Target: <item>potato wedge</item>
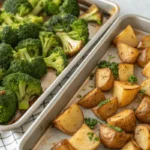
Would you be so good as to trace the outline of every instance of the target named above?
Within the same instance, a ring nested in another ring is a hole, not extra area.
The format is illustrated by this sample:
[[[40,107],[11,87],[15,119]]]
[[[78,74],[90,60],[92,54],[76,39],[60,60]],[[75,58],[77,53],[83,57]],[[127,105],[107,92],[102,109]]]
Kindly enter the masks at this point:
[[[137,60],[137,64],[141,67],[145,67],[145,66],[150,60],[150,48],[147,48],[141,51],[139,56]]]
[[[143,123],[147,123],[150,124],[150,98],[146,96],[145,96],[142,101],[140,105],[138,107],[135,112],[135,114],[138,120]]]
[[[91,110],[95,113],[96,116],[103,119],[104,120],[105,120],[115,114],[117,110],[118,106],[118,101],[116,97],[111,97],[109,102],[101,106],[102,107],[97,106]]]
[[[149,96],[150,96],[150,78],[149,78],[145,80],[141,83],[141,90],[145,92],[143,93]]]
[[[147,77],[149,78],[150,76],[150,62],[148,62],[142,71],[142,74]]]
[[[99,145],[100,145],[100,141],[98,137],[95,134],[87,125],[83,124],[81,128],[69,139],[69,142],[74,149],[77,150],[96,150]]]
[[[82,112],[80,108],[77,104],[74,104],[72,105],[66,110],[56,118],[53,122],[55,127],[62,131],[63,132],[67,134],[72,135],[81,127],[84,121],[84,117]]]
[[[67,139],[65,139],[61,141],[54,146],[51,150],[74,150],[70,144]]]
[[[121,150],[141,150],[137,143],[133,140],[132,140],[126,144]]]
[[[134,138],[135,140],[138,144],[141,149],[145,150],[149,150],[150,148],[150,125],[145,124],[142,124],[138,125],[135,129]]]
[[[117,126],[124,130],[126,132],[130,132],[134,131],[134,129],[136,125],[136,118],[133,110],[131,109],[128,109],[124,110],[111,117],[107,119],[107,123],[113,126]]]
[[[98,88],[96,88],[92,90],[88,93],[82,98],[78,101],[78,104],[83,107],[86,108],[90,108],[94,107],[100,103],[100,101],[105,100],[105,96],[103,92]]]
[[[118,103],[119,107],[123,107],[130,104],[135,98],[138,93],[138,92],[140,88],[140,86],[138,85],[132,85],[131,83],[127,82],[116,81],[114,82],[113,95],[115,97],[117,97],[118,101]]]
[[[120,43],[120,42],[116,44],[118,51],[119,58],[121,59],[121,62],[126,63],[134,64],[136,61],[138,57],[139,53],[138,49],[134,48],[123,43]]]
[[[118,68],[119,80],[122,81],[128,81],[129,77],[133,75],[134,75],[134,65],[132,64],[125,64],[127,63],[123,64],[121,64],[123,63],[119,64]]]
[[[109,90],[113,87],[114,79],[112,72],[109,68],[104,68],[100,69],[97,69],[96,74],[96,87],[100,88],[101,90],[105,91]]]
[[[106,126],[107,125],[101,125],[100,128],[100,138],[102,143],[108,148],[115,148],[113,149],[121,148],[131,139],[131,135],[127,133],[123,132],[125,131],[119,132],[111,128]]]
[[[145,35],[147,36],[144,36],[141,40],[138,45],[138,48],[143,49],[145,48],[149,48],[150,46],[150,35]]]
[[[132,28],[129,24],[122,32],[118,35],[117,36],[113,41],[113,42],[115,45],[119,42],[121,42],[133,47],[137,47],[138,43],[138,41],[133,29]]]

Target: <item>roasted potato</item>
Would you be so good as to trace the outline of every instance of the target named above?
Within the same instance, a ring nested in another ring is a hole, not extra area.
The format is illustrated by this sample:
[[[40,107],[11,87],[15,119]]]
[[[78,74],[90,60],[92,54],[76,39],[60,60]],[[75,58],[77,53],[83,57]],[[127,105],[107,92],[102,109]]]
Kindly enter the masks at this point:
[[[70,144],[67,139],[65,139],[61,141],[54,146],[51,150],[74,150]]]
[[[143,93],[149,96],[150,96],[150,78],[149,78],[145,80],[141,83],[141,90],[145,92]]]
[[[96,150],[100,143],[100,140],[99,139],[95,134],[87,125],[83,124],[81,128],[69,139],[69,142],[74,149],[77,150]]]
[[[150,124],[150,98],[146,96],[145,96],[142,101],[140,105],[138,107],[135,112],[135,114],[138,120],[143,123],[147,123]]]
[[[136,125],[136,120],[134,112],[132,109],[128,109],[124,110],[111,117],[107,119],[107,123],[113,126],[117,126],[124,130],[126,132],[130,132],[134,131],[134,129]]]
[[[141,150],[137,143],[133,140],[132,140],[126,144],[121,150]]]
[[[134,138],[138,144],[141,149],[146,150],[150,150],[150,125],[145,124],[142,124],[138,125],[135,129]]]
[[[136,36],[131,26],[129,25],[118,35],[117,36],[113,41],[113,42],[115,45],[119,42],[121,42],[133,47],[137,47],[138,43],[137,37]]]
[[[150,63],[149,61],[142,71],[142,74],[147,77],[150,78]]]
[[[78,101],[78,104],[83,107],[86,108],[91,108],[96,106],[101,102],[99,101],[105,100],[105,96],[103,92],[98,88],[96,88],[92,90],[88,93],[82,98]]]
[[[143,49],[145,48],[149,48],[150,46],[150,35],[145,35],[147,36],[144,36],[141,40],[138,45],[138,48]]]
[[[136,61],[138,57],[139,53],[138,49],[134,48],[123,43],[120,43],[120,42],[116,44],[118,51],[119,58],[121,59],[121,62],[126,63],[134,64]]]
[[[141,51],[140,50],[140,54],[137,60],[137,64],[141,67],[145,67],[145,66],[150,60],[150,48],[147,48],[145,49]]]
[[[105,104],[101,106],[98,106],[92,109],[92,110],[95,114],[96,116],[103,119],[104,120],[105,120],[115,114],[117,110],[118,106],[118,101],[116,97],[113,97],[109,100],[111,101],[109,101]]]
[[[131,83],[127,82],[116,81],[114,82],[113,95],[115,97],[117,97],[118,101],[118,103],[119,107],[123,107],[131,103],[135,98],[138,93],[138,92],[140,88],[140,86],[138,85],[132,85]]]
[[[74,104],[72,105],[53,121],[55,127],[62,131],[63,132],[67,134],[72,135],[81,127],[84,121],[84,117],[82,112],[80,108],[77,104]]]
[[[120,132],[115,130],[114,129],[109,127],[106,125],[101,125],[100,128],[100,138],[102,143],[108,148],[115,148],[113,149],[121,148],[131,139],[131,135],[127,133],[123,132],[125,131]]]
[[[100,69],[97,69],[96,74],[96,87],[100,88],[101,90],[105,91],[109,90],[113,87],[114,79],[112,72],[109,68],[104,68]]]
[[[119,64],[118,68],[119,80],[122,81],[128,81],[129,77],[133,75],[134,75],[134,65],[132,64],[125,64],[127,63],[123,64],[121,64],[123,63]]]

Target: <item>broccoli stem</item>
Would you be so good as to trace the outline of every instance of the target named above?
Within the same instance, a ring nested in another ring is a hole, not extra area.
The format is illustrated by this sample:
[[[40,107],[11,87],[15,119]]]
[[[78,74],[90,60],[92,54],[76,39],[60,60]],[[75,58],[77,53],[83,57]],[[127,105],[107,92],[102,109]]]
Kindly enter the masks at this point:
[[[22,110],[27,110],[29,108],[29,104],[30,96],[26,94],[23,100],[21,101],[19,101],[18,106],[19,109]]]
[[[36,6],[34,8],[32,12],[32,14],[37,15],[41,12],[44,6],[43,7],[44,3],[44,0],[40,0]]]

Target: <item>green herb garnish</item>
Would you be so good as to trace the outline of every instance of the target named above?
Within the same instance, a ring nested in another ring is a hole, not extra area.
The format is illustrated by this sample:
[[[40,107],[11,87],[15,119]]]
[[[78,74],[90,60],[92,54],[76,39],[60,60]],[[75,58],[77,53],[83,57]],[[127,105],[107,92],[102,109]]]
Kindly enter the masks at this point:
[[[93,80],[95,74],[93,73],[91,73],[90,76],[90,80]]]
[[[106,100],[104,100],[100,102],[98,106],[100,107],[110,102],[110,100],[108,99]]]
[[[141,95],[145,95],[145,92],[147,91],[143,90],[139,90],[139,92]]]
[[[118,132],[123,132],[123,131],[120,127],[114,126],[107,124],[106,125],[106,126],[113,129]]]
[[[77,95],[77,98],[82,98],[82,95]]]
[[[138,82],[138,80],[136,76],[133,75],[129,77],[128,82],[131,82],[129,83],[134,84]]]
[[[110,61],[115,58],[115,56],[109,55],[108,58],[108,62],[112,62]]]
[[[89,128],[94,129],[95,126],[97,125],[98,121],[97,119],[91,118],[85,118],[84,121],[87,126],[89,126]]]
[[[99,138],[98,137],[94,137],[94,133],[92,132],[88,132],[87,135],[88,135],[90,140],[93,141],[91,140],[98,141],[99,141]]]

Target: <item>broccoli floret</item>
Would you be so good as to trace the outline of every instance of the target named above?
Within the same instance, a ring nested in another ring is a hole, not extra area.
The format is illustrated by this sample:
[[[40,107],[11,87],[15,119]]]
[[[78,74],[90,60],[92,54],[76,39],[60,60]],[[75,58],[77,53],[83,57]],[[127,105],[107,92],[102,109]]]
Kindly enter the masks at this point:
[[[57,75],[58,75],[64,70],[68,63],[66,56],[62,48],[60,47],[56,47],[56,48],[50,51],[50,55],[46,58],[44,58],[45,62],[47,65],[47,67],[51,67],[55,69],[57,71]]]
[[[49,51],[53,48],[60,45],[60,41],[59,37],[51,32],[46,32],[42,31],[44,32],[40,32],[40,37],[39,35],[42,45],[42,55],[43,57],[47,57]]]
[[[0,68],[0,82],[2,80],[6,73],[6,70],[2,68]]]
[[[4,10],[7,12],[14,14],[20,14],[22,16],[27,14],[32,10],[32,6],[31,5],[28,1],[29,0],[5,0],[3,6]]]
[[[79,18],[83,19],[89,22],[92,21],[99,23],[97,24],[102,24],[102,19],[103,19],[99,9],[94,3],[92,6],[91,4],[91,6],[86,12],[81,15],[80,16]]]
[[[77,1],[78,0],[64,0],[64,1],[60,7],[59,10],[60,8],[60,12],[63,12],[72,14],[76,16],[79,16],[80,10],[79,5]]]
[[[70,37],[69,36],[68,34],[64,32],[59,32],[61,33],[57,33],[57,34],[61,40],[63,47],[63,49],[68,56],[72,56],[79,52],[83,46],[83,44],[82,40],[75,40]]]
[[[34,59],[30,59],[32,60],[29,62],[25,60],[13,60],[11,63],[10,67],[6,73],[6,75],[13,73],[20,72],[28,74],[33,77],[36,78],[40,79],[38,78],[40,78],[47,73],[47,67],[43,58],[42,57],[38,57]]]
[[[31,23],[26,23],[21,25],[20,25],[17,31],[17,33],[19,41],[24,40],[28,38],[36,38],[34,39],[38,38],[40,29],[39,26],[35,25],[37,24]]]
[[[77,17],[72,15],[73,14],[68,14],[62,13],[64,14],[55,15],[50,18],[44,25],[47,31],[53,32],[51,31],[60,32],[64,31],[66,32],[71,31],[71,27],[70,24],[72,24],[75,19],[76,21]]]
[[[17,98],[14,93],[10,90],[7,89],[3,87],[0,87],[0,124],[5,124],[12,120],[12,119],[15,115],[17,110],[17,107],[18,103]]]
[[[42,94],[42,89],[40,81],[32,77],[31,76],[24,73],[23,73],[17,72],[19,73],[15,73],[7,75],[3,80],[2,85],[7,88],[13,91],[17,97],[18,101],[18,107],[19,109],[23,109],[25,110],[29,108],[29,102],[33,96],[38,96]]]
[[[39,0],[28,0],[29,2],[32,6],[33,7],[34,7],[38,4]]]
[[[13,49],[12,48],[9,44],[1,43],[0,46],[0,68],[8,69],[12,60],[13,60]]]
[[[13,47],[17,45],[18,41],[18,37],[17,34],[16,29],[14,29],[10,26],[5,26],[0,34],[1,43],[2,42],[9,44]]]

